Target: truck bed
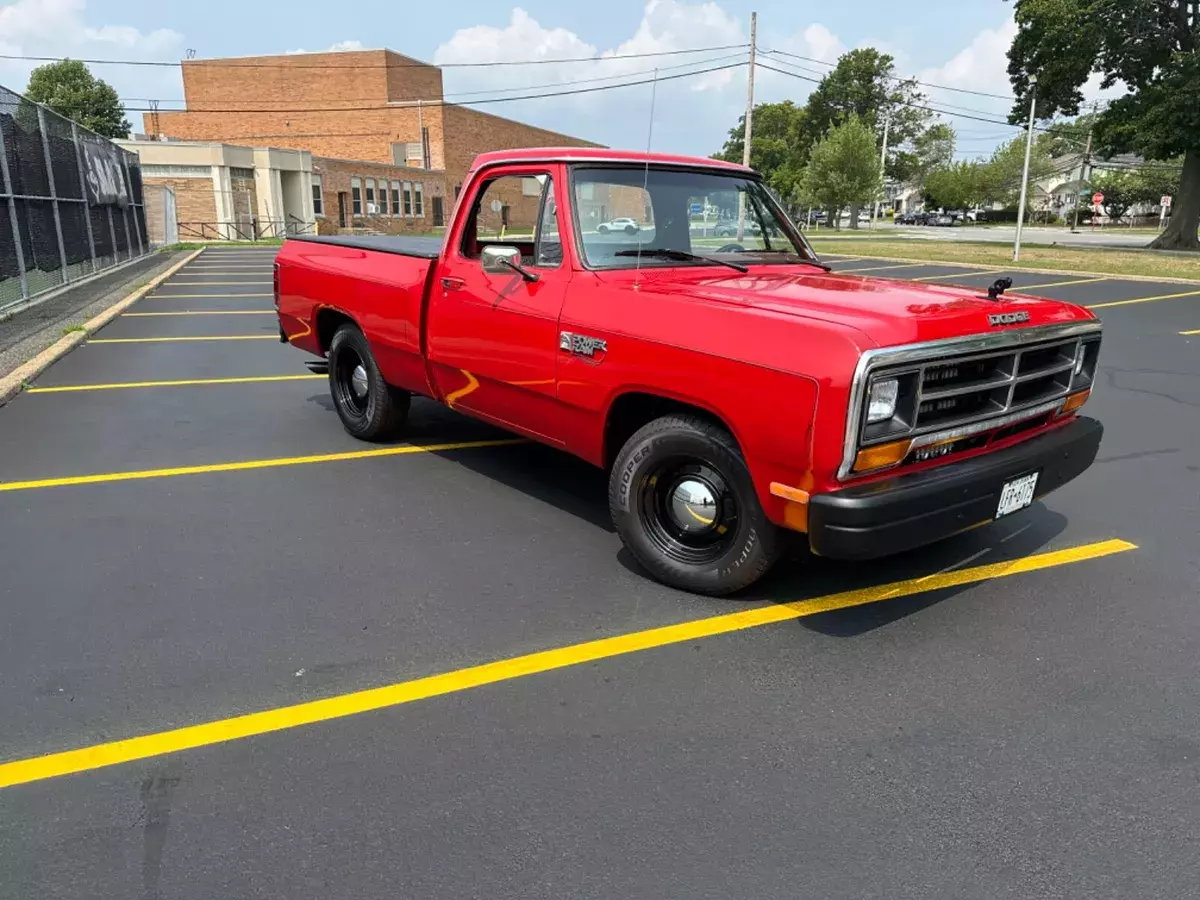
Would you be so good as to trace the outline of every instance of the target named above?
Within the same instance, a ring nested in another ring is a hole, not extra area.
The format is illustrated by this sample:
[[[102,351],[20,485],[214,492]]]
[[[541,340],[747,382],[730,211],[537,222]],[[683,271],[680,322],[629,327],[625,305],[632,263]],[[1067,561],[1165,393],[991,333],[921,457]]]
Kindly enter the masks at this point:
[[[438,259],[444,242],[440,238],[399,235],[348,235],[314,236],[289,236],[288,240],[292,240],[328,244],[350,248],[368,250],[424,259]]]

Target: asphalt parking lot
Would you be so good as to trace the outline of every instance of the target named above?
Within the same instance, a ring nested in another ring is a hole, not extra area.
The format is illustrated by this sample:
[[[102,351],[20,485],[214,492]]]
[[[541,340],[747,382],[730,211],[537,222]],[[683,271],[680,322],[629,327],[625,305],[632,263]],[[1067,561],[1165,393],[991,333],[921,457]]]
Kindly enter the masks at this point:
[[[302,354],[279,343],[271,307],[270,250],[208,249],[0,411],[0,898],[153,897],[819,898],[1186,897],[1200,880],[1200,544],[1200,332],[1200,285],[1013,272],[1014,288],[1096,307],[1106,326],[1097,388],[1086,409],[1107,427],[1094,469],[1020,516],[902,557],[864,566],[793,557],[746,597],[719,601],[681,594],[644,579],[609,526],[603,472],[418,401],[404,445],[359,444],[341,430],[323,378],[306,373]],[[837,271],[986,288],[1002,271],[831,257]]]

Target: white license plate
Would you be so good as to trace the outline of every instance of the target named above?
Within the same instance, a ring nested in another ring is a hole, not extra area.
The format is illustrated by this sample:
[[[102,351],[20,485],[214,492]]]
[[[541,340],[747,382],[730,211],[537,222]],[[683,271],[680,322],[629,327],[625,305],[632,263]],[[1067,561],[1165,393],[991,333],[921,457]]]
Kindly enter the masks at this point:
[[[1012,480],[1004,484],[1001,494],[995,518],[1000,518],[1030,506],[1033,502],[1038,478],[1040,473],[1035,472]]]

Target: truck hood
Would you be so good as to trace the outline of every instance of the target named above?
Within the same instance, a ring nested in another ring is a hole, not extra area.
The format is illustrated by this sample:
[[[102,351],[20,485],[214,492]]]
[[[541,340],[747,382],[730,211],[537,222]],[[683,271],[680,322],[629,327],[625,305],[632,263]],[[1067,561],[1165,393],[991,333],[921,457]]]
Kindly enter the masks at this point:
[[[1010,293],[995,301],[988,299],[985,287],[960,287],[896,281],[820,272],[800,266],[755,266],[747,274],[701,267],[642,270],[639,276],[642,293],[685,293],[703,301],[741,306],[778,314],[816,319],[858,330],[880,347],[936,340],[976,333],[1092,320],[1093,316],[1085,309],[1062,302]],[[988,317],[1007,313],[1028,313],[1028,321],[1013,324],[994,324]]]

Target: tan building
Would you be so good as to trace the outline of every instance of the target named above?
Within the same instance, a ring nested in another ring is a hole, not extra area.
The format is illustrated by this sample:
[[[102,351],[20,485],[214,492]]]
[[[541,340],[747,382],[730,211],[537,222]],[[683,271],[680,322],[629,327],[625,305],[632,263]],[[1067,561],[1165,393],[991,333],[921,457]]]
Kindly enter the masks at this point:
[[[361,51],[185,61],[181,64],[187,110],[144,114],[146,131],[186,140],[230,142],[307,150],[325,161],[320,190],[325,222],[337,221],[345,227],[366,226],[367,180],[373,176],[377,193],[380,176],[387,180],[391,214],[392,181],[424,183],[424,207],[433,221],[433,198],[442,197],[442,214],[447,216],[472,160],[480,152],[529,146],[593,146],[597,144],[442,101],[442,69],[387,50]],[[344,161],[362,161],[387,167],[374,176],[365,168],[348,176],[360,178],[362,216],[355,221],[352,192],[341,180],[357,164]],[[341,219],[339,203],[350,201],[349,214]],[[396,169],[417,169],[411,176]]]
[[[212,142],[127,140],[116,143],[140,156],[143,184],[148,188],[168,187],[172,191],[179,240],[227,240],[250,239],[313,231],[315,226],[312,184],[313,156],[303,150],[243,146]],[[147,207],[152,240],[161,243],[166,232],[161,209]]]

